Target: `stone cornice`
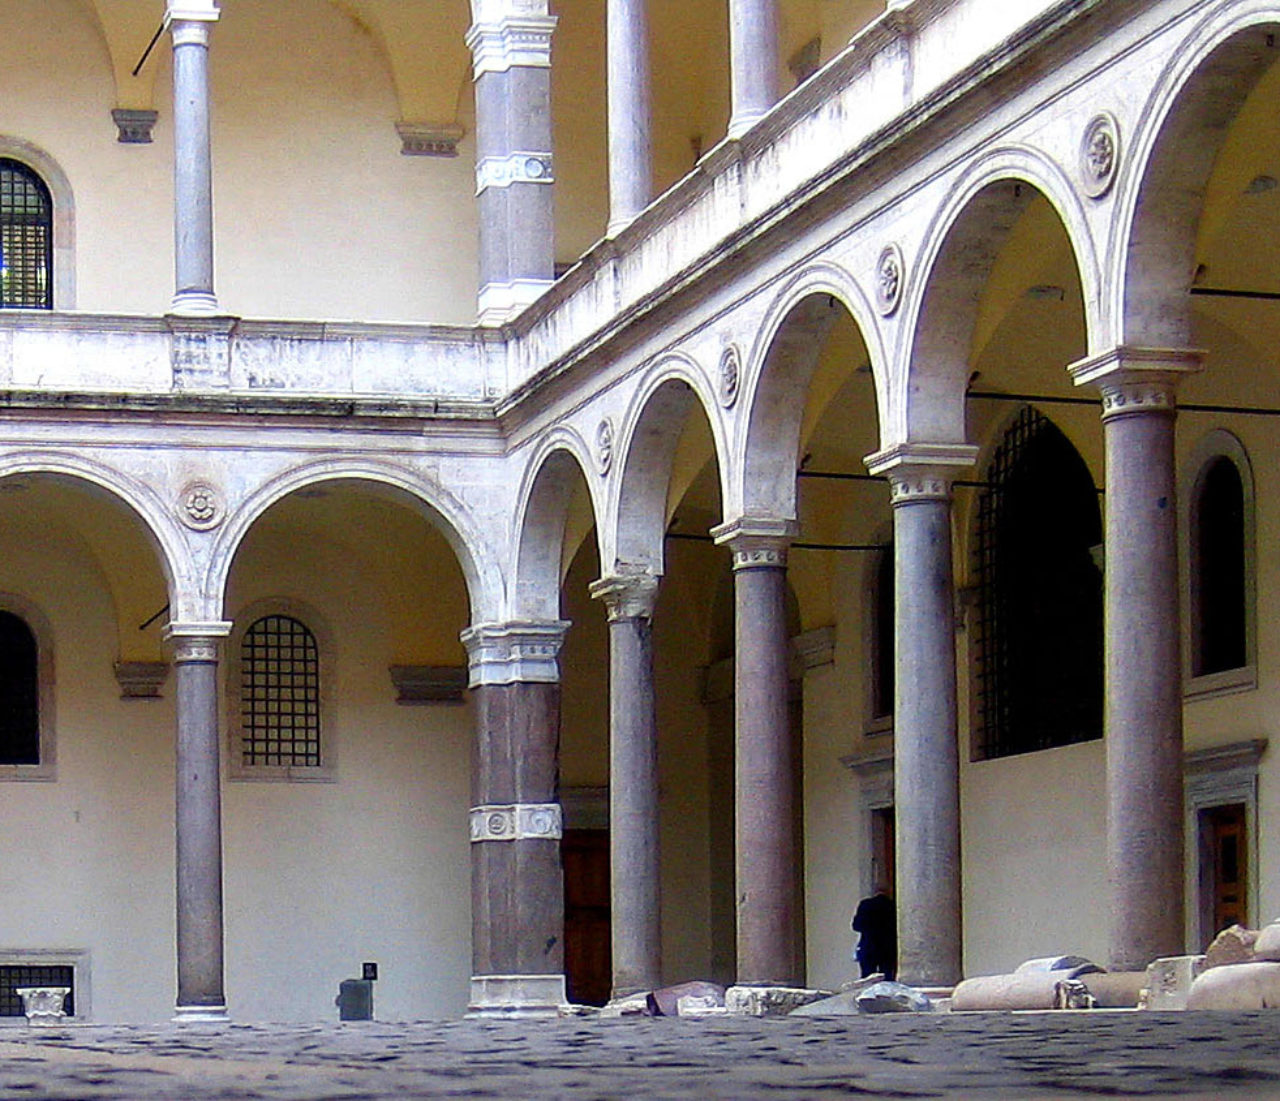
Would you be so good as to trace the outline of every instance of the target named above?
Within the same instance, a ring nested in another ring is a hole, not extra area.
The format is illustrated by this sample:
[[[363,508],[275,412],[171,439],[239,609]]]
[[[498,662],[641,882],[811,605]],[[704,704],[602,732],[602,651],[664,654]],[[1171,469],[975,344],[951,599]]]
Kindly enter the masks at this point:
[[[510,622],[477,624],[463,631],[461,637],[468,654],[470,687],[499,686],[521,683],[558,683],[560,679],[558,655],[569,625],[568,621],[512,621]]]

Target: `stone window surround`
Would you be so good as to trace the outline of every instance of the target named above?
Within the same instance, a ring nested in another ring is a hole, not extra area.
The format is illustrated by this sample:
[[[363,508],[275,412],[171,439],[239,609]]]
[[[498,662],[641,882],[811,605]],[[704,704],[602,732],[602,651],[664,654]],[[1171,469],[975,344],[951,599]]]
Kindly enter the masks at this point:
[[[53,635],[51,625],[39,607],[24,597],[15,594],[0,592],[0,611],[6,611],[22,619],[34,635],[37,647],[37,662],[39,725],[39,763],[34,765],[26,764],[0,764],[0,781],[56,781],[55,669]]]
[[[1183,471],[1181,495],[1187,506],[1182,508],[1180,542],[1185,554],[1183,597],[1183,629],[1184,697],[1191,701],[1257,689],[1258,684],[1256,598],[1256,501],[1252,466],[1243,443],[1232,431],[1217,426],[1206,432],[1198,441]],[[1197,677],[1192,675],[1194,577],[1195,557],[1192,543],[1200,482],[1211,463],[1224,457],[1234,464],[1241,479],[1244,517],[1245,641],[1246,663],[1243,667]]]
[[[92,1020],[92,985],[91,980],[90,951],[82,949],[18,949],[0,948],[0,966],[72,967],[73,971],[73,982],[75,1014],[64,1019],[69,1023],[86,1022]],[[27,1027],[27,1018],[19,1017],[0,1017],[0,1028]]]
[[[879,651],[879,599],[880,569],[886,555],[892,557],[893,551],[892,525],[878,531],[874,541],[885,545],[887,549],[866,556],[867,560],[863,566],[863,595],[862,636],[864,648],[863,664],[866,674],[863,678],[863,695],[864,735],[868,737],[892,734],[894,725],[893,705],[890,699],[887,713],[875,716],[875,684],[879,662],[886,659]],[[886,658],[892,662],[896,658],[892,652]],[[891,586],[893,581],[891,564]]]
[[[228,750],[228,779],[240,781],[291,782],[334,782],[337,778],[338,750],[338,734],[333,696],[335,679],[333,638],[325,620],[312,606],[293,598],[267,597],[248,603],[234,618],[235,625],[227,644],[226,659],[226,703]],[[270,615],[288,616],[304,624],[314,635],[319,652],[320,755],[322,763],[318,766],[243,765],[241,714],[242,692],[242,643],[249,627],[263,617]]]
[[[53,203],[53,295],[52,308],[56,311],[74,310],[76,301],[75,254],[75,202],[69,179],[55,160],[41,148],[25,140],[0,133],[0,156],[21,162],[37,173],[48,187]]]
[[[873,893],[877,876],[873,846],[875,812],[894,808],[894,757],[892,749],[875,751],[868,755],[858,754],[842,757],[840,762],[857,775],[859,787],[859,802],[864,834],[864,850],[860,861],[863,877],[860,898]]]

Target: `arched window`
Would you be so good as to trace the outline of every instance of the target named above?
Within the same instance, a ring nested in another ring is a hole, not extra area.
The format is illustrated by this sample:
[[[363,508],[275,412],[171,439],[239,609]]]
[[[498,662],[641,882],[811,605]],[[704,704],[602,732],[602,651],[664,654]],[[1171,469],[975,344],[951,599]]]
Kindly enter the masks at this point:
[[[975,563],[979,590],[976,676],[978,723],[975,757],[992,758],[1069,744],[1101,737],[1103,688],[1102,635],[1102,575],[1095,556],[1102,541],[1101,519],[1095,486],[1087,466],[1060,430],[1029,406],[1014,419],[990,461],[979,505]]]
[[[1189,508],[1190,670],[1192,678],[1214,678],[1189,687],[1194,691],[1245,686],[1254,682],[1238,674],[1251,668],[1250,586],[1252,538],[1251,509],[1252,487],[1247,458],[1237,438],[1217,429],[1203,441]]]
[[[321,710],[321,654],[315,633],[300,619],[288,614],[272,612],[253,619],[239,641],[232,696],[239,742],[234,748],[233,774],[242,778],[301,778],[332,763],[323,736]]]
[[[895,669],[895,571],[893,546],[889,545],[877,553],[871,576],[872,586],[869,595],[871,610],[871,630],[870,635],[871,657],[869,672],[870,684],[870,717],[872,730],[888,729],[894,711]]]
[[[11,612],[0,610],[0,764],[15,766],[40,765],[40,713],[39,654],[35,634],[22,618]]]
[[[0,308],[24,308],[53,309],[53,204],[49,188],[37,173],[21,161],[0,157]]]

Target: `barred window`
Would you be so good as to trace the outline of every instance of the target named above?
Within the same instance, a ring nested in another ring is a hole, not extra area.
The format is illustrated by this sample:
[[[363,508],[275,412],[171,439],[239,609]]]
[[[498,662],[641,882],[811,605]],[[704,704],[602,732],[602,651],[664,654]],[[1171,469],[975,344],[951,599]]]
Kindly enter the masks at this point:
[[[18,990],[27,987],[64,987],[69,989],[63,1006],[66,1017],[76,1016],[75,1001],[75,970],[73,966],[29,964],[13,965],[0,965],[0,1017],[24,1017],[24,1005]]]
[[[40,707],[39,658],[36,637],[26,622],[18,615],[0,609],[0,765],[40,765]]]
[[[49,189],[37,173],[19,161],[0,157],[0,308],[28,308],[51,309],[53,305],[53,205]]]
[[[288,615],[272,614],[256,619],[243,636],[240,655],[240,684],[241,764],[247,768],[266,767],[319,767],[322,763],[320,699],[320,655],[315,635],[303,622]]]
[[[1103,693],[1101,519],[1096,490],[1088,467],[1061,431],[1037,411],[1027,406],[1018,414],[993,454],[979,503],[975,561],[979,591],[976,664],[978,723],[975,758],[994,758],[1070,744],[1101,737]]]

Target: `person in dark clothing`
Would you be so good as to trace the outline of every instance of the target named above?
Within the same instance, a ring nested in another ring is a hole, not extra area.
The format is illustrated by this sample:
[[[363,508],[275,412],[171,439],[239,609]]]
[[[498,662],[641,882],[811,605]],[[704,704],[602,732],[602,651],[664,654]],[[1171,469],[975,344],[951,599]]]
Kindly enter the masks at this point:
[[[887,885],[882,883],[877,885],[875,893],[859,902],[852,923],[853,930],[860,934],[856,955],[863,978],[878,971],[888,980],[895,979],[897,950],[896,933],[896,909]]]

